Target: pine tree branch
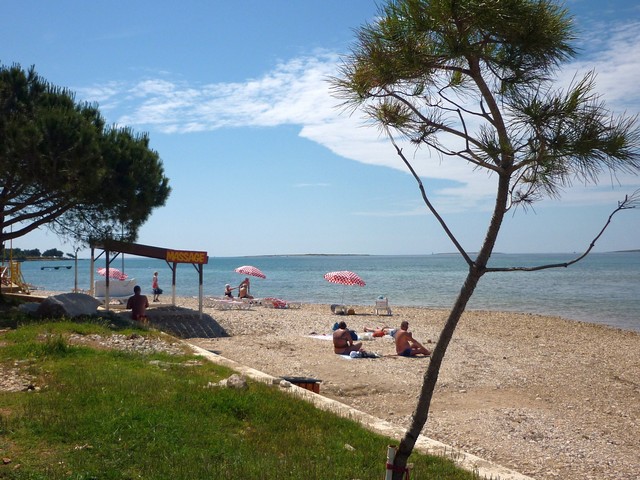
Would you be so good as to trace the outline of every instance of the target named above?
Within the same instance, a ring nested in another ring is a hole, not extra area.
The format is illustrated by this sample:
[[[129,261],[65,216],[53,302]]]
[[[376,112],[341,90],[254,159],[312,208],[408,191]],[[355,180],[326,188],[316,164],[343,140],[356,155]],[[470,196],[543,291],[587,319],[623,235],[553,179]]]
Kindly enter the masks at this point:
[[[640,188],[630,195],[626,195],[623,201],[619,202],[617,207],[609,216],[603,227],[591,242],[586,250],[579,256],[574,259],[567,262],[541,265],[532,267],[514,267],[492,268],[486,268],[486,272],[501,272],[524,271],[528,272],[532,271],[536,271],[554,268],[566,268],[578,262],[586,257],[591,251],[595,247],[596,243],[604,233],[611,223],[614,215],[621,211],[636,208],[640,205]]]

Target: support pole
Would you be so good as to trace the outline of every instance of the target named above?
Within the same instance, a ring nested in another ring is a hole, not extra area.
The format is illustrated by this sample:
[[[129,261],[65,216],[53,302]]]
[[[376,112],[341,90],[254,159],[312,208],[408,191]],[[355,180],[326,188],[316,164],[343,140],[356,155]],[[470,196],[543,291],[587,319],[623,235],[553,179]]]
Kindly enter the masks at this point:
[[[397,446],[393,445],[389,445],[387,452],[387,458],[385,476],[385,480],[392,480],[395,469],[394,464],[395,458],[397,451]],[[409,471],[409,466],[405,467],[407,468],[398,469],[398,471],[401,471],[405,479],[409,480],[410,476]]]
[[[95,296],[94,279],[95,254],[95,249],[92,245],[91,249],[90,268],[89,282],[90,282],[89,288],[89,292],[91,296]]]
[[[387,458],[386,465],[385,480],[392,480],[393,474],[393,465],[395,458],[397,447],[394,445],[389,445],[387,451]]]
[[[200,319],[202,319],[203,315],[203,265],[199,263],[198,267],[199,283],[199,309]]]
[[[109,293],[110,285],[110,274],[109,270],[110,264],[109,251],[105,250],[106,269],[105,282],[105,307],[108,312],[110,309],[110,291]]]

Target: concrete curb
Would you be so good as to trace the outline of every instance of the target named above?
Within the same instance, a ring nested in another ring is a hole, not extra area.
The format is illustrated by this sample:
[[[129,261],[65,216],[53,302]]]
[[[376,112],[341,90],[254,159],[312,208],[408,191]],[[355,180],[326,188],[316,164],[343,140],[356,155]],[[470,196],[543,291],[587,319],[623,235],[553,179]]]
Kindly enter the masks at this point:
[[[449,458],[462,468],[477,473],[480,477],[495,480],[536,480],[532,478],[442,443],[421,435],[416,441],[415,448],[422,453]],[[288,384],[286,389],[290,394],[308,401],[318,408],[358,422],[371,431],[392,438],[400,440],[404,434],[404,429],[360,411],[341,403],[292,384]],[[272,385],[281,385],[282,379],[243,365],[184,341],[199,355],[216,364],[224,366],[234,370],[251,379]]]

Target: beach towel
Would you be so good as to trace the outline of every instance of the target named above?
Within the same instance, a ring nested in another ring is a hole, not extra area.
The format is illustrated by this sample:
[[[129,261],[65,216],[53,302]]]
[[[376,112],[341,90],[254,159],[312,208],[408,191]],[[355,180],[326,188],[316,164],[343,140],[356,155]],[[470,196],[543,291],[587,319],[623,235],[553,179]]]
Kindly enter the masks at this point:
[[[344,354],[339,355],[343,358],[348,360],[364,358],[379,358],[383,357],[379,354],[373,352],[359,351],[353,351],[355,352],[350,352],[348,355]]]
[[[312,334],[308,335],[309,338],[313,338],[323,340],[332,340],[333,338],[331,334]]]

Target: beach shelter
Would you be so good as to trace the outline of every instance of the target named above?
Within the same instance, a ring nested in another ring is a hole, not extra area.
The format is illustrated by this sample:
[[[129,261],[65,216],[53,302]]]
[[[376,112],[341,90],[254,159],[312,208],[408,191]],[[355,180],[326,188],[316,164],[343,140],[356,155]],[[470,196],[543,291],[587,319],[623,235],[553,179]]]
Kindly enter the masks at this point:
[[[125,254],[165,260],[172,272],[172,305],[175,305],[176,289],[176,269],[178,264],[191,263],[197,271],[199,278],[199,311],[201,316],[203,309],[203,266],[208,263],[208,256],[206,251],[197,251],[179,250],[131,243],[114,240],[106,240],[91,243],[90,292],[94,294],[94,265],[96,260],[105,254],[105,270],[104,274],[106,282],[105,307],[109,310],[109,279],[112,278],[110,272],[110,263],[121,254]],[[95,250],[103,250],[95,257]]]

